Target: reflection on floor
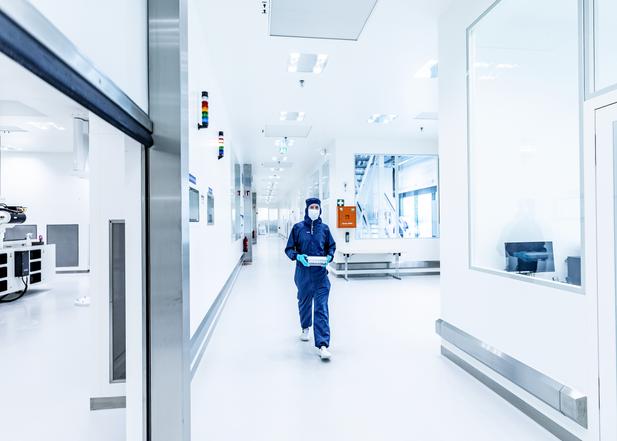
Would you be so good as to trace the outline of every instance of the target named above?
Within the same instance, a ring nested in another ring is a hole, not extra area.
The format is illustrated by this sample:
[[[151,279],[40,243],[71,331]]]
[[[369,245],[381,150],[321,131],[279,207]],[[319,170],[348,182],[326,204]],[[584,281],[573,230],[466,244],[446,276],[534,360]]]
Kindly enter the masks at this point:
[[[94,367],[97,360],[97,352],[106,350],[93,344],[96,326],[93,307],[76,307],[73,303],[76,298],[89,293],[89,275],[58,275],[53,284],[53,289],[31,289],[23,299],[14,303],[0,304],[0,439],[8,441],[119,441],[124,439],[124,410],[89,412],[89,399],[94,389]]]
[[[464,440],[483,441],[556,440],[551,435],[467,374],[439,355],[439,340],[434,331],[434,322],[439,314],[439,278],[435,276],[405,278],[401,281],[391,279],[333,280],[330,300],[333,360],[329,363],[321,363],[310,343],[299,342],[293,271],[293,267],[282,253],[284,244],[280,239],[260,239],[254,264],[243,269],[192,384],[192,439],[198,441],[261,441],[318,440],[336,441],[385,440],[441,441]]]

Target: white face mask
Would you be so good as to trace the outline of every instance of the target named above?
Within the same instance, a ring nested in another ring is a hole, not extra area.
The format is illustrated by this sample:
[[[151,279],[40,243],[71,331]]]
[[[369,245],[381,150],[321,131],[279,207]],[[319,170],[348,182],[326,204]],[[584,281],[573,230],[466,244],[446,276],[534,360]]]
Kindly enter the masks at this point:
[[[308,215],[311,220],[314,221],[318,219],[320,214],[320,210],[318,209],[309,209],[308,211]]]

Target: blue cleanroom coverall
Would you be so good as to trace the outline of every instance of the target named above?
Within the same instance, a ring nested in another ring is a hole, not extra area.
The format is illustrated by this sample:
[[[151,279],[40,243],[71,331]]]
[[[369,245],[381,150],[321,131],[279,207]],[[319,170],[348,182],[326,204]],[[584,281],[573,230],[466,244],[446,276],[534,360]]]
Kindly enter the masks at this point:
[[[308,215],[308,207],[312,204],[321,204],[318,198],[311,198],[306,201],[305,217],[303,221],[295,224],[289,237],[285,252],[292,261],[296,261],[296,267],[294,280],[298,290],[298,304],[302,329],[308,329],[313,323],[312,310],[314,301],[314,341],[317,348],[324,346],[329,347],[330,341],[330,335],[328,301],[330,286],[327,269],[321,266],[306,267],[295,258],[302,253],[308,256],[327,256],[334,257],[336,245],[328,226],[322,222],[321,216],[313,222]]]

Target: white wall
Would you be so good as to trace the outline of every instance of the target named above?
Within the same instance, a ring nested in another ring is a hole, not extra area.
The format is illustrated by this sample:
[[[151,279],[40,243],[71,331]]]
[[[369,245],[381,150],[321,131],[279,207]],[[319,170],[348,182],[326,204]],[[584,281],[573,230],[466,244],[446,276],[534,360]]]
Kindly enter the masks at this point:
[[[89,179],[82,177],[73,171],[73,153],[9,152],[2,152],[2,192],[7,204],[22,205],[28,207],[26,224],[36,224],[38,232],[47,242],[47,224],[79,224],[79,266],[60,269],[65,270],[88,270],[90,257],[89,214]]]
[[[29,0],[35,7],[77,46],[80,51],[88,58],[109,78],[114,82],[137,104],[144,110],[148,110],[147,17],[147,0],[107,0],[103,2],[95,0]]]
[[[212,40],[208,32],[207,20],[215,20],[198,1],[193,0],[189,1],[189,172],[197,178],[197,185],[190,185],[199,190],[201,195],[207,196],[208,188],[212,188],[215,199],[215,214],[214,225],[207,225],[204,206],[200,206],[201,222],[190,224],[190,308],[191,312],[190,327],[192,336],[227,280],[242,254],[242,240],[232,240],[231,200],[232,170],[233,156],[240,153],[233,146],[233,135],[224,94],[216,78],[216,60],[212,57],[208,47]],[[201,120],[201,93],[204,89],[209,92],[210,123],[208,129],[197,130],[197,125]],[[218,160],[218,130],[225,131],[225,158]]]
[[[330,222],[335,239],[340,246],[344,243],[345,229],[336,229],[336,205],[337,199],[344,199],[346,205],[355,205],[355,154],[393,154],[397,155],[422,154],[437,154],[437,142],[417,140],[378,138],[369,139],[363,138],[338,138],[330,154],[330,184],[331,192],[329,204]],[[350,246],[364,250],[373,249],[383,250],[392,247],[403,250],[402,261],[440,261],[439,238],[421,239],[369,239],[361,240],[355,239],[355,232],[350,229]],[[343,258],[337,253],[335,260],[339,262]]]
[[[584,440],[597,439],[597,367],[595,301],[590,293],[583,295],[564,290],[469,269],[467,160],[466,45],[466,28],[492,4],[492,0],[470,0],[465,2],[455,2],[440,20],[440,107],[440,132],[439,145],[442,206],[441,227],[441,260],[442,318],[474,336],[547,375],[586,394],[589,400],[590,429],[586,430],[551,408],[457,351],[462,356],[512,391]]]

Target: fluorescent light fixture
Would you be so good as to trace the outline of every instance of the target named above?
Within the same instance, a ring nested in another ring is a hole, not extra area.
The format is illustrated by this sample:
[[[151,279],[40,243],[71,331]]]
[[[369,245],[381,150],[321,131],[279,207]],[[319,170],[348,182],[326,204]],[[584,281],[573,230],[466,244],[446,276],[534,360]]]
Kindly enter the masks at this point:
[[[280,120],[283,121],[295,121],[299,122],[303,121],[305,116],[305,112],[295,112],[281,111],[280,114]]]
[[[483,81],[493,81],[497,79],[498,78],[494,75],[488,74],[490,75],[483,75],[478,77],[478,80]]]
[[[290,54],[288,60],[288,65],[287,70],[291,73],[311,73],[318,74],[322,73],[326,66],[328,61],[328,54],[320,54],[298,53],[295,52]]]
[[[317,57],[317,61],[313,69],[313,74],[318,74],[322,73],[328,61],[328,55],[324,54],[319,54]]]
[[[368,122],[372,124],[388,124],[395,120],[398,116],[397,114],[374,114],[369,117]]]
[[[519,67],[519,65],[518,64],[504,63],[500,63],[496,65],[497,70],[498,69],[514,69]]]
[[[420,79],[434,79],[438,77],[438,60],[431,59],[422,66],[415,74],[415,78]]]
[[[47,130],[51,128],[55,128],[55,129],[60,131],[64,131],[66,129],[62,126],[58,125],[53,122],[35,122],[31,121],[27,123],[41,130]]]

